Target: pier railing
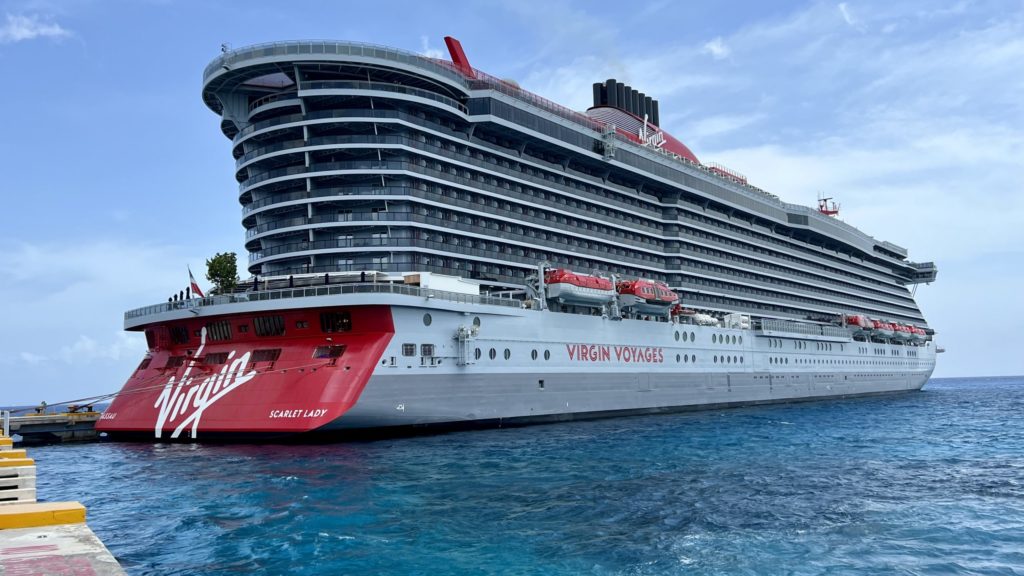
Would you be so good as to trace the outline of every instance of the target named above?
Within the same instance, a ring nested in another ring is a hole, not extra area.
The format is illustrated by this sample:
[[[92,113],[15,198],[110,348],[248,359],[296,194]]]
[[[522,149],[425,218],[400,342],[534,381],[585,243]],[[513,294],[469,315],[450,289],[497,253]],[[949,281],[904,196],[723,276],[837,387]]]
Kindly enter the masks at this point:
[[[522,301],[509,298],[500,298],[483,295],[464,294],[389,282],[375,283],[361,283],[353,283],[267,290],[259,290],[175,301],[139,308],[125,312],[125,320],[182,309],[193,309],[224,304],[347,294],[394,294],[432,298],[461,303],[504,306],[518,308],[522,306]]]

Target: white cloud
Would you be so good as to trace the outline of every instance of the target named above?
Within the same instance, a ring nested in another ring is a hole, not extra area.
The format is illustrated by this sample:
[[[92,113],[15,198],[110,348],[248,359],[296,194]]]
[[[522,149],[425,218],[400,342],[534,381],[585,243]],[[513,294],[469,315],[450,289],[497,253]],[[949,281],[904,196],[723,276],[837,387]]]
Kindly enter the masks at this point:
[[[19,352],[19,358],[26,363],[34,365],[45,361],[48,357],[42,355],[29,352]]]
[[[69,36],[70,32],[54,22],[43,21],[38,15],[19,15],[7,14],[5,23],[0,28],[0,43],[12,43],[40,38],[49,38],[54,39]]]
[[[69,238],[62,242],[40,243],[0,241],[0,276],[6,279],[0,286],[0,301],[17,304],[4,308],[4,323],[19,329],[0,331],[0,350],[22,350],[9,356],[14,365],[23,365],[17,379],[23,384],[15,390],[4,390],[8,403],[37,402],[41,398],[56,401],[96,394],[115,393],[145,353],[145,339],[141,333],[123,331],[123,313],[127,309],[158,303],[187,285],[186,265],[190,264],[199,277],[204,264],[204,258],[187,255],[180,247],[171,245],[158,247],[127,239],[82,241]]]
[[[750,114],[746,115],[719,115],[704,117],[690,123],[680,132],[679,136],[684,137],[691,142],[696,143],[703,139],[732,132],[748,126],[763,118],[763,114]]]
[[[856,25],[849,11],[846,2],[838,3],[838,9],[846,23],[851,26]]]
[[[702,49],[702,53],[710,54],[714,59],[719,60],[727,58],[731,52],[730,48],[721,37],[717,37],[704,44]]]
[[[421,41],[421,49],[419,53],[422,55],[430,58],[441,59],[445,58],[445,53],[441,50],[430,46],[429,40],[428,36],[424,35],[420,37]]]
[[[78,339],[71,344],[61,347],[58,357],[67,364],[75,364],[90,363],[96,361],[117,361],[127,357],[129,361],[136,360],[141,357],[145,350],[144,340],[122,332],[117,332],[112,341],[102,344],[87,335],[79,335]]]

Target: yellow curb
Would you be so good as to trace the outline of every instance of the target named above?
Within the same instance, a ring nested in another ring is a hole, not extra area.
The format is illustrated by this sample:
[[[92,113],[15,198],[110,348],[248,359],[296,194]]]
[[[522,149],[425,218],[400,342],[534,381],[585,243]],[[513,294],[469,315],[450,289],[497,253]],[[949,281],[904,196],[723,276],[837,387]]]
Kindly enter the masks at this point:
[[[86,518],[86,509],[80,502],[56,502],[55,503],[7,504],[0,507],[0,529],[13,529],[79,523],[84,523]]]
[[[11,438],[0,435],[0,446],[13,446],[13,441]]]
[[[0,468],[7,467],[11,467],[34,466],[35,464],[33,459],[29,458],[0,458]]]
[[[22,449],[11,449],[13,450],[0,451],[0,459],[22,458],[21,459],[27,458],[27,454],[26,450]]]

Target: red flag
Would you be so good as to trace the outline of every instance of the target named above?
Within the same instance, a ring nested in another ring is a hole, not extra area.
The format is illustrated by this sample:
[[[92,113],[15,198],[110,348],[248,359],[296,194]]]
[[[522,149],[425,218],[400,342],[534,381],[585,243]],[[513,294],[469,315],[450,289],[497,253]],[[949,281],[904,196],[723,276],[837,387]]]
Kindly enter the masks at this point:
[[[204,295],[197,283],[191,272],[190,267],[189,268],[189,277],[191,286],[191,290],[193,294],[201,298],[205,296]]]

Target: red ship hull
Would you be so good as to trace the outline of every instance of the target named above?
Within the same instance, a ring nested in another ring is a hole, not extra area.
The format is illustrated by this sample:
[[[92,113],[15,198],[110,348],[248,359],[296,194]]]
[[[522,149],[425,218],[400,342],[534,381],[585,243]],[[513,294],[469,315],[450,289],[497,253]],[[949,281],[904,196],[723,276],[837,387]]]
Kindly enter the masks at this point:
[[[145,436],[166,439],[180,439],[246,436],[286,436],[313,431],[341,418],[356,403],[395,332],[389,306],[352,307],[241,314],[183,320],[145,327],[149,352],[96,425],[97,431],[116,436]]]

